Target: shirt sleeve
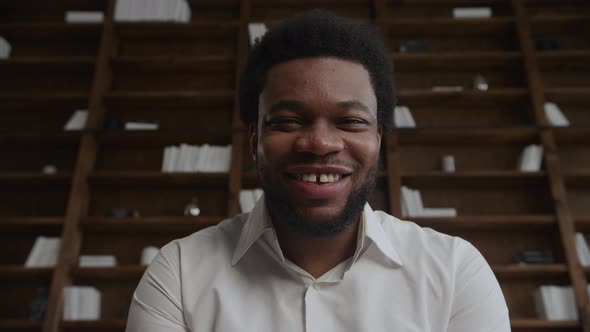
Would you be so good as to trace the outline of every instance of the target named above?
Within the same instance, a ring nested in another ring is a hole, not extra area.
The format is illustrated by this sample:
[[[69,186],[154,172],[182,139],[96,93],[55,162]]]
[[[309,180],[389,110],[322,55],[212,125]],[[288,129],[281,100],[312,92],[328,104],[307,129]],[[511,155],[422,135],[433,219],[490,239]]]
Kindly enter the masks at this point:
[[[177,246],[174,242],[162,248],[160,252],[144,273],[134,294],[129,313],[126,330],[128,332],[184,332],[189,331],[184,321],[183,311],[181,299],[181,293],[179,273],[179,255]]]
[[[479,251],[468,242],[462,241],[460,251],[462,258],[458,263],[456,272],[454,297],[449,325],[446,332],[511,332],[509,315],[505,300],[497,279],[489,266]]]

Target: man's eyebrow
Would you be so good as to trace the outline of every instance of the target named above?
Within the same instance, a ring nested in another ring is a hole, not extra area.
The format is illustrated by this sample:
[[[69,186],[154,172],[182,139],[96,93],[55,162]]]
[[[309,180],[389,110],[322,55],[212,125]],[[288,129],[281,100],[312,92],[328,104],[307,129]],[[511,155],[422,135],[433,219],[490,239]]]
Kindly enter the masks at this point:
[[[303,103],[298,101],[292,100],[281,100],[276,103],[272,105],[269,111],[271,114],[280,110],[284,110],[301,111],[305,108]]]
[[[346,101],[340,102],[339,101],[338,106],[343,109],[358,109],[368,113],[370,113],[369,109],[366,105],[361,102],[357,100],[348,100],[350,101]]]

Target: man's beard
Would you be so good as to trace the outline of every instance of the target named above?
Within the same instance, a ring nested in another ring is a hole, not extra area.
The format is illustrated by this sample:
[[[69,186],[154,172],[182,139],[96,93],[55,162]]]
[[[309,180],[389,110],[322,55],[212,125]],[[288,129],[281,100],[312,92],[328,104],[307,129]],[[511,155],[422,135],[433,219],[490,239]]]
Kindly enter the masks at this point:
[[[358,221],[370,194],[375,186],[378,168],[377,162],[368,175],[367,180],[362,187],[351,192],[343,209],[336,217],[327,220],[317,221],[311,221],[302,216],[297,213],[297,207],[290,205],[286,193],[277,189],[273,184],[263,180],[264,172],[263,168],[259,168],[259,177],[265,194],[266,206],[274,224],[279,223],[300,234],[312,236],[329,236],[338,234],[342,232]]]

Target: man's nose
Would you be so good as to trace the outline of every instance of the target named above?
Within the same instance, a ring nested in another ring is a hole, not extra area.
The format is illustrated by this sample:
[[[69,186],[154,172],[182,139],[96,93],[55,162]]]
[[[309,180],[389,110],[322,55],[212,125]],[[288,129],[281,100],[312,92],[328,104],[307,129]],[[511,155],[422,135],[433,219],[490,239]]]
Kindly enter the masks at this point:
[[[338,129],[325,122],[319,122],[314,124],[302,131],[300,136],[295,140],[295,152],[307,152],[322,156],[341,151],[343,149],[344,145],[343,141]]]

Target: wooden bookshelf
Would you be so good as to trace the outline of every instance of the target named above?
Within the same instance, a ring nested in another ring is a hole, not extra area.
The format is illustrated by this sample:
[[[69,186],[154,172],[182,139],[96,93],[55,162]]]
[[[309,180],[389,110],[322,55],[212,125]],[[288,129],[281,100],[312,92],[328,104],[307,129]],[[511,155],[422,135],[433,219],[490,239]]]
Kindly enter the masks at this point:
[[[239,212],[239,190],[259,187],[248,148],[247,131],[239,120],[237,93],[239,78],[249,47],[247,23],[261,21],[272,27],[288,16],[313,8],[324,8],[377,27],[394,62],[397,104],[410,107],[418,127],[398,129],[384,136],[382,160],[375,193],[369,198],[373,207],[401,217],[400,194],[402,184],[421,190],[426,207],[456,207],[457,218],[405,218],[417,224],[467,239],[479,249],[496,274],[508,303],[513,331],[590,331],[590,303],[586,289],[590,270],[579,265],[573,239],[576,231],[590,239],[590,47],[590,4],[584,1],[514,0],[318,0],[314,1],[222,0],[191,1],[192,20],[185,24],[165,22],[113,22],[115,0],[50,1],[22,0],[0,3],[0,34],[12,44],[12,57],[0,60],[0,146],[7,157],[0,164],[0,269],[0,331],[124,331],[130,297],[146,267],[139,264],[142,247],[159,246],[215,224]],[[182,144],[232,145],[231,170],[227,173],[161,173],[164,147]],[[580,315],[579,321],[546,321],[536,318],[532,291],[544,284],[573,285]],[[62,291],[68,285],[93,285],[102,292],[102,317],[100,321],[80,322],[62,321]],[[59,260],[54,268],[26,269],[23,264],[37,236],[62,236]],[[544,161],[540,172],[523,173],[516,170],[521,150],[529,144],[543,145]],[[28,305],[38,288],[49,288],[48,308],[43,321],[27,321]],[[104,23],[68,24],[63,21],[65,10],[95,10],[105,12]],[[513,255],[525,250],[551,251],[555,262],[547,265],[517,265]],[[119,266],[112,268],[78,268],[78,256],[93,254],[115,255]],[[491,6],[491,19],[452,19],[452,8],[468,6]],[[570,121],[570,127],[551,127],[544,114],[543,103],[556,102]],[[63,125],[75,110],[90,111],[85,129],[64,132]],[[135,120],[158,121],[158,131],[124,131],[119,124]],[[199,217],[183,216],[184,205],[196,195],[203,211]],[[105,213],[112,207],[136,208],[138,217],[114,218]],[[458,170],[454,173],[441,172],[441,157],[453,154]],[[400,46],[409,41],[421,41],[424,47],[417,52],[401,52]],[[474,90],[473,80],[478,73],[488,80],[488,91]],[[433,92],[432,86],[463,86],[463,91]],[[45,165],[56,166],[57,174],[42,174]]]

